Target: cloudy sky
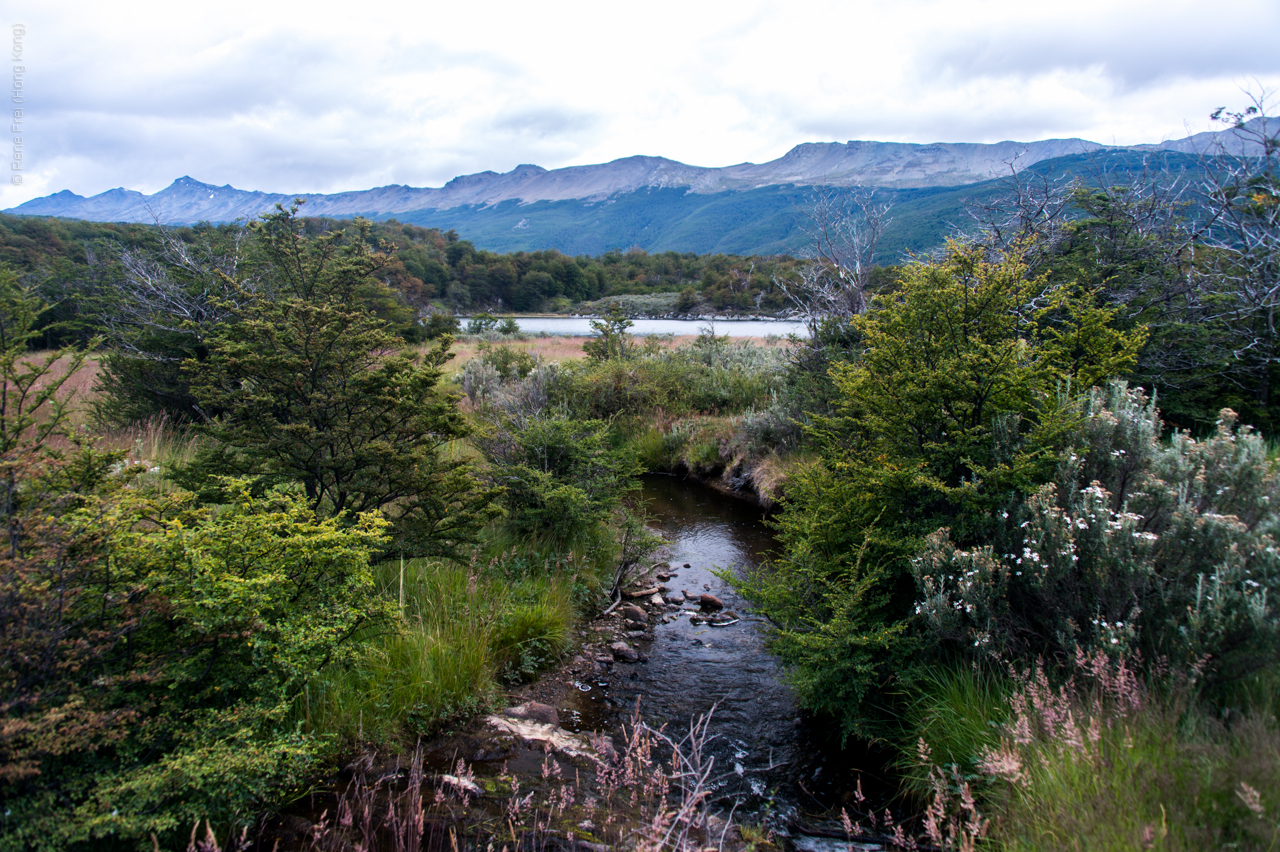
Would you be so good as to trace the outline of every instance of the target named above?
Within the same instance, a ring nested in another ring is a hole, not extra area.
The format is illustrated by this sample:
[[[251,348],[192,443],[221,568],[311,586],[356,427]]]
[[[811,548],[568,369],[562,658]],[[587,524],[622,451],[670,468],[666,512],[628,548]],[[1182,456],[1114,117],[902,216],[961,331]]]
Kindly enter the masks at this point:
[[[11,6],[8,25],[23,24],[24,183],[0,189],[0,209],[65,188],[86,196],[119,186],[153,193],[183,174],[210,183],[281,192],[330,192],[397,183],[436,187],[456,175],[533,163],[550,168],[606,161],[635,154],[660,155],[703,167],[768,161],[803,141],[993,141],[1072,137],[1122,144],[1159,141],[1206,129],[1212,108],[1247,104],[1244,91],[1280,88],[1280,3],[1271,0],[1074,0],[1070,3],[994,0],[719,2],[652,0],[643,3],[422,0],[418,3],[136,2],[45,1]]]

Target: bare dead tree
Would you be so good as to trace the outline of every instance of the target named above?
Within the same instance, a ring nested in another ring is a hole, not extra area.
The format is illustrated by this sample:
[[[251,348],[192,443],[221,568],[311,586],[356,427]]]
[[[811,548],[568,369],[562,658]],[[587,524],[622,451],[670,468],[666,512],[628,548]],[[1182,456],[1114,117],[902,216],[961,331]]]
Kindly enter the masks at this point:
[[[1258,402],[1268,405],[1272,394],[1270,373],[1280,361],[1280,119],[1267,116],[1267,102],[1272,92],[1249,93],[1250,105],[1238,112],[1217,109],[1211,118],[1227,126],[1227,132],[1218,134],[1208,149],[1199,153],[1206,173],[1202,191],[1206,215],[1197,262],[1197,283],[1202,320],[1226,332],[1230,361],[1245,374],[1253,376]]]
[[[875,262],[878,245],[889,222],[890,203],[877,201],[874,190],[859,187],[849,190],[820,186],[807,195],[803,210],[805,222],[799,227],[811,239],[795,272],[789,276],[774,276],[774,283],[793,306],[793,312],[805,322],[812,335],[821,323],[829,319],[845,319],[865,312],[867,304],[867,292]]]
[[[258,288],[259,281],[242,273],[247,232],[243,227],[231,232],[226,243],[216,244],[208,237],[189,243],[181,238],[172,229],[158,227],[162,247],[158,255],[141,249],[122,249],[119,256],[124,278],[100,315],[112,345],[139,357],[164,359],[165,355],[151,351],[143,342],[147,335],[155,333],[177,334],[199,340],[211,329],[229,320],[237,310]]]
[[[1009,172],[1001,178],[1000,190],[992,199],[983,201],[971,199],[965,202],[965,210],[978,230],[979,240],[1001,254],[1016,251],[1025,252],[1027,246],[1040,245],[1047,251],[1061,240],[1066,232],[1072,200],[1079,186],[1077,179],[1060,180],[1019,167],[1017,157],[1006,162]],[[972,234],[956,233],[956,237],[965,241],[973,239]]]

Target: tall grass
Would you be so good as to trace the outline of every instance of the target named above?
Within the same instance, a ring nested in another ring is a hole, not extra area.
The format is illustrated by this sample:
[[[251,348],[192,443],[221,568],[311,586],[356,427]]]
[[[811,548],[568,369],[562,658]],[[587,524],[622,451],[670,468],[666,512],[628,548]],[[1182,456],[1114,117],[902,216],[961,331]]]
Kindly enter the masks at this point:
[[[930,672],[919,686],[921,695],[909,704],[904,720],[909,736],[899,749],[902,754],[916,755],[918,742],[931,754],[932,763],[946,767],[956,766],[967,778],[979,774],[983,754],[999,745],[1003,726],[1009,717],[1013,684],[1006,678],[994,673],[966,668],[941,667]],[[933,788],[932,767],[913,757],[904,757],[897,766],[903,773],[905,790],[921,798],[930,796]]]
[[[1280,849],[1280,725],[1262,704],[1250,714],[1221,720],[1196,705],[1188,680],[1168,677],[1157,691],[1146,686],[1125,665],[1098,658],[1078,660],[1076,677],[1061,686],[1052,685],[1041,668],[1011,681],[962,669],[937,675],[912,720],[920,737],[921,764],[951,764],[950,777],[977,782],[994,847],[1009,850],[1123,850]],[[934,778],[943,777],[937,768],[929,768]]]
[[[472,714],[498,698],[500,679],[534,669],[558,657],[566,647],[574,615],[568,583],[554,577],[532,577],[512,582],[484,572],[484,566],[417,560],[393,560],[375,567],[375,578],[383,594],[401,605],[404,620],[400,632],[362,636],[365,646],[359,661],[350,667],[328,671],[314,678],[294,711],[308,733],[332,735],[348,743],[393,741],[433,733],[452,720]]]

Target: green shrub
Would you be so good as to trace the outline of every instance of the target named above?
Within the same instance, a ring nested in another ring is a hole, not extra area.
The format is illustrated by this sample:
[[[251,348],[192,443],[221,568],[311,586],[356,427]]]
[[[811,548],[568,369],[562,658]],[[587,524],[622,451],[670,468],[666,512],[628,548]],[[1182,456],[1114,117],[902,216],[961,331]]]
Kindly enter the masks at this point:
[[[580,421],[561,417],[510,415],[494,412],[495,428],[476,440],[489,462],[488,476],[493,484],[505,490],[500,500],[508,511],[505,523],[518,532],[542,536],[566,544],[593,531],[620,506],[623,494],[635,487],[633,479],[638,470],[630,450],[615,448],[607,423],[595,420]]]
[[[4,593],[25,617],[6,629],[4,772],[0,779],[6,814],[0,820],[0,848],[48,849],[134,847],[152,833],[171,838],[198,818],[244,823],[304,782],[328,753],[326,741],[292,731],[288,709],[316,671],[357,657],[353,635],[363,630],[386,629],[393,613],[374,589],[366,554],[381,544],[385,523],[371,514],[352,524],[317,520],[300,498],[278,494],[253,499],[241,483],[228,488],[231,504],[213,510],[196,506],[188,493],[154,498],[131,490],[69,497],[56,527],[26,526],[31,539],[23,555],[8,560]],[[74,552],[74,562],[49,557]]]
[[[963,653],[995,658],[1041,654],[1068,660],[1076,648],[1164,661],[1182,670],[1199,669],[1213,686],[1244,678],[1280,660],[1280,552],[1276,549],[1280,527],[1280,476],[1268,459],[1266,441],[1247,427],[1236,427],[1233,412],[1223,411],[1217,434],[1200,442],[1181,432],[1162,443],[1160,418],[1153,402],[1140,392],[1116,383],[1108,391],[1095,390],[1082,402],[1080,424],[1070,432],[1054,480],[994,519],[1000,531],[994,544],[963,550],[951,543],[944,529],[931,536],[914,569],[923,594],[917,610],[934,638]]]
[[[503,382],[511,382],[525,378],[537,365],[536,359],[528,351],[510,346],[495,346],[483,340],[478,347],[480,360],[494,368]]]
[[[476,314],[469,319],[466,331],[468,335],[475,336],[483,335],[488,332],[496,331],[498,326],[499,320],[491,314],[483,312]]]

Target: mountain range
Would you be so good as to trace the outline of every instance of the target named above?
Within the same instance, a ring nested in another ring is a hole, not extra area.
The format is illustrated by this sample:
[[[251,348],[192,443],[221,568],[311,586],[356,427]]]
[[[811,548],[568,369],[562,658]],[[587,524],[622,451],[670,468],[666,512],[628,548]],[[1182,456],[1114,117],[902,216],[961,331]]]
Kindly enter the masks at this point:
[[[870,187],[891,195],[897,204],[942,196],[957,187],[980,187],[1015,170],[1053,171],[1067,163],[1162,156],[1193,158],[1220,143],[1234,153],[1252,154],[1248,135],[1229,130],[1147,145],[1107,146],[1081,139],[1055,139],[1032,142],[918,144],[862,141],[800,144],[775,161],[715,168],[691,166],[661,157],[633,156],[602,164],[549,169],[525,164],[503,174],[490,171],[456,177],[438,189],[395,185],[332,194],[270,193],[217,186],[183,176],[152,196],[121,187],[87,198],[65,190],[12,207],[5,213],[102,221],[184,224],[248,219],[300,197],[307,215],[345,218],[359,215],[455,229],[482,247],[503,250],[554,248],[580,254],[625,245],[688,251],[785,251],[795,231],[796,205],[813,186]],[[725,240],[725,220],[754,234],[768,217],[779,218],[777,234]]]

